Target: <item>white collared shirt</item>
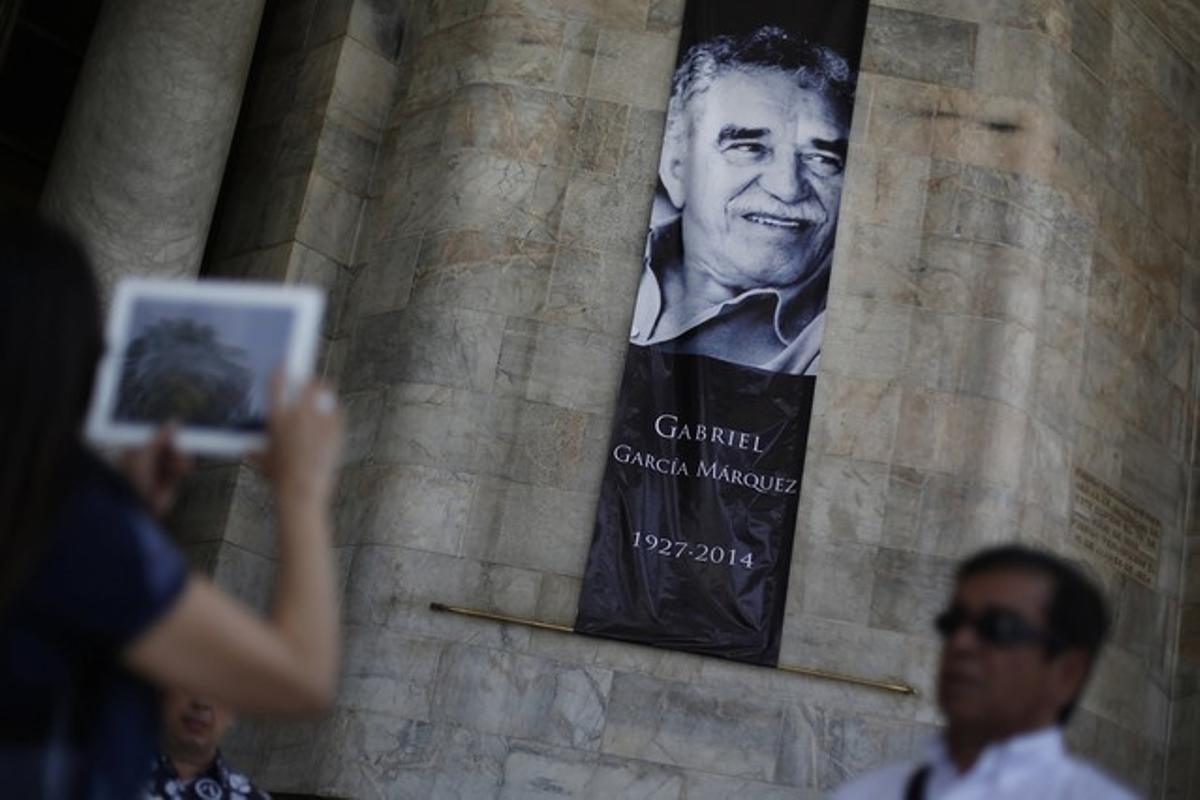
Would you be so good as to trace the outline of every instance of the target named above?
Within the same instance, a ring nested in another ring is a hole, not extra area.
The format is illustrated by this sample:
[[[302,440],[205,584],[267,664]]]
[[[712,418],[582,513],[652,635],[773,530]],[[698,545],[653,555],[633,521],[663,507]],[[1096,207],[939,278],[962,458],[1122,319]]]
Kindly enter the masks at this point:
[[[1136,795],[1084,761],[1070,755],[1065,748],[1060,727],[1053,727],[1011,738],[987,747],[968,771],[962,775],[948,756],[944,743],[940,737],[931,743],[925,761],[893,764],[863,776],[841,787],[834,795],[834,800],[903,800],[908,781],[921,764],[928,764],[931,768],[923,796],[924,800],[1134,800]]]
[[[669,268],[670,261],[661,252],[662,243],[678,240],[677,222],[657,228],[648,239],[643,272],[637,294],[630,334],[630,343],[643,346],[668,343],[706,327],[709,335],[705,343],[685,350],[769,371],[793,374],[815,375],[818,367],[825,322],[824,291],[814,296],[812,286],[824,282],[828,269],[818,270],[802,284],[785,287],[761,287],[749,289],[683,317],[667,313],[662,285],[652,265],[658,251],[659,269]],[[773,345],[753,355],[744,339],[746,318],[744,312],[758,313],[769,308]],[[798,330],[789,315],[795,312],[795,304],[806,297],[816,299],[808,313],[813,316]],[[728,325],[718,333],[713,326],[720,322],[733,322],[740,317],[742,324],[740,334],[738,324]]]

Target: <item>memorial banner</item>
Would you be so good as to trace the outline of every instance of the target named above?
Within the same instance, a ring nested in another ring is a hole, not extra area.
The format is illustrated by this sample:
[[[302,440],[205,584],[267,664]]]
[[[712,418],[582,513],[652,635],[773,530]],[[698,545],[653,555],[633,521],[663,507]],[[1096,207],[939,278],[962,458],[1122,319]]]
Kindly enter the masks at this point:
[[[770,665],[777,662],[804,455],[824,327],[825,304],[846,164],[850,122],[868,0],[777,0],[754,2],[691,1],[687,7],[660,158],[659,179],[606,468],[575,628],[577,632]]]

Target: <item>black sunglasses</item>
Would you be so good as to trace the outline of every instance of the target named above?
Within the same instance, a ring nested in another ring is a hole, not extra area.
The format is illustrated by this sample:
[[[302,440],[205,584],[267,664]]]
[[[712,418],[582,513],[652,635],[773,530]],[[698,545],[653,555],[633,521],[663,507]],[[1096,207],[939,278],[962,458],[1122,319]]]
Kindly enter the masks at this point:
[[[1059,639],[1053,634],[1029,624],[1018,612],[1002,608],[988,608],[978,615],[972,615],[960,606],[954,606],[935,617],[935,627],[944,640],[950,639],[961,626],[968,625],[980,640],[990,645],[1009,646],[1033,642],[1041,644],[1051,651],[1058,649]]]

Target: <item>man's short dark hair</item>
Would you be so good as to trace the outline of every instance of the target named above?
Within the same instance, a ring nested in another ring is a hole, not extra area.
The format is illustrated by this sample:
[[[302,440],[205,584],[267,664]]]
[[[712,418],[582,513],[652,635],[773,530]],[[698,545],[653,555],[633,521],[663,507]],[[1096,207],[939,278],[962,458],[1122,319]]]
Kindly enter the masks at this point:
[[[959,566],[956,577],[960,583],[967,577],[983,573],[1012,570],[1038,573],[1048,576],[1053,584],[1051,601],[1046,613],[1048,628],[1056,641],[1049,651],[1050,656],[1067,649],[1084,650],[1089,658],[1089,675],[1109,630],[1110,618],[1104,598],[1097,586],[1078,569],[1063,559],[1048,552],[1017,545],[1005,545],[984,550],[976,554]],[[1077,695],[1061,712],[1058,722],[1064,723],[1069,719],[1079,699]]]
[[[716,78],[731,71],[778,70],[793,75],[799,87],[823,94],[848,121],[853,104],[855,76],[848,63],[843,57],[828,47],[814,43],[776,26],[764,26],[747,35],[735,36],[723,35],[698,43],[689,49],[674,74],[667,123],[667,137],[682,136],[686,130],[686,111],[694,97],[705,92]]]

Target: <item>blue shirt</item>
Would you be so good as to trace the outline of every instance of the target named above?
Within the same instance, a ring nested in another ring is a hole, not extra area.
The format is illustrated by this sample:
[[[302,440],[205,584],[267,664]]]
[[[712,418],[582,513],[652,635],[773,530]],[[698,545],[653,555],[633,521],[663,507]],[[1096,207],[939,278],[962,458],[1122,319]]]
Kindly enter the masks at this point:
[[[0,784],[6,796],[56,799],[123,800],[135,797],[145,781],[157,746],[160,713],[158,690],[125,669],[119,661],[121,651],[176,601],[188,574],[183,559],[123,480],[93,456],[84,453],[54,517],[38,564],[6,608],[0,610]]]

